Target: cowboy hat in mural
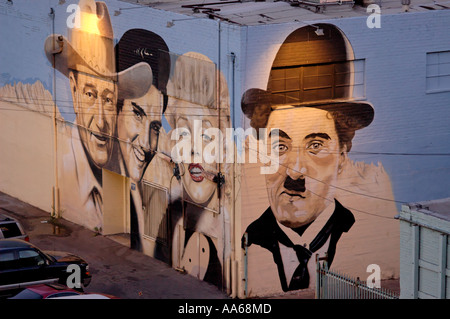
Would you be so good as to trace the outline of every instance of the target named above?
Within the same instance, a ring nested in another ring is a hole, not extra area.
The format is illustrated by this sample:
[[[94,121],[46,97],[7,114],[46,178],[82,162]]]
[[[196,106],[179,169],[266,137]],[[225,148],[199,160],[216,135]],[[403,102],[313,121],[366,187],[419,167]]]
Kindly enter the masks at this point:
[[[64,35],[52,34],[45,41],[44,48],[46,55],[52,66],[68,78],[76,117],[74,125],[61,124],[58,130],[63,131],[57,142],[62,146],[58,149],[61,203],[65,218],[93,229],[101,229],[103,225],[103,203],[102,170],[110,161],[113,150],[117,121],[117,103],[119,99],[138,98],[147,93],[153,81],[153,74],[150,65],[144,62],[138,63],[118,72],[116,68],[116,59],[113,30],[108,9],[105,3],[92,0],[81,0],[78,5],[77,24],[67,30],[67,39]]]
[[[68,28],[68,37],[58,34],[52,34],[46,39],[44,48],[47,58],[54,67],[68,78],[70,70],[75,70],[117,82],[118,84],[119,97],[126,98],[139,97],[146,93],[150,87],[153,78],[150,66],[146,63],[137,63],[122,71],[116,73],[116,60],[114,46],[114,36],[108,8],[104,2],[97,2],[93,0],[81,0],[78,5],[79,7],[79,27]],[[144,81],[141,79],[148,79],[151,81]]]
[[[351,228],[355,221],[354,215],[335,198],[336,181],[343,168],[356,130],[369,126],[374,116],[374,110],[369,102],[353,100],[353,53],[349,42],[339,29],[330,24],[319,24],[300,28],[291,33],[280,47],[271,68],[267,89],[251,88],[243,94],[241,106],[243,113],[251,120],[250,124],[254,129],[267,128],[265,135],[258,138],[268,138],[277,130],[278,139],[270,144],[271,150],[278,155],[279,169],[274,173],[265,175],[266,187],[270,206],[259,218],[249,225],[243,238],[243,246],[257,245],[269,250],[273,255],[281,286],[283,291],[309,288],[312,284],[314,267],[310,261],[313,254],[326,254],[330,266],[335,255],[338,241]],[[316,33],[317,27],[323,30],[323,36]]]

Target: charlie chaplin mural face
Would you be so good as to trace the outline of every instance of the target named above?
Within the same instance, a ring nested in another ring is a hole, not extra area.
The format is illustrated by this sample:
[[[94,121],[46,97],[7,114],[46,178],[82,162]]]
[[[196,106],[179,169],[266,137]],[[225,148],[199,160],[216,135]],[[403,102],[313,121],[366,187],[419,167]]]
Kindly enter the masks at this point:
[[[314,221],[325,208],[334,202],[336,182],[351,146],[351,141],[356,131],[369,125],[374,117],[373,107],[365,101],[356,101],[352,98],[353,72],[353,54],[348,41],[340,30],[330,24],[319,24],[326,37],[316,34],[316,28],[310,26],[302,27],[291,33],[280,48],[272,65],[266,89],[251,88],[244,93],[241,106],[244,113],[250,120],[250,125],[255,129],[266,128],[267,137],[276,130],[280,140],[271,145],[273,151],[277,152],[279,157],[279,166],[277,172],[265,176],[270,206],[277,220],[282,224],[292,228],[299,227]],[[291,77],[298,79],[295,83],[290,81]]]
[[[268,135],[276,130],[279,136],[270,146],[272,152],[276,152],[279,158],[279,169],[273,174],[265,174],[268,196],[271,208],[276,218],[281,224],[293,228],[307,224],[313,221],[333,200],[335,181],[346,156],[345,146],[341,150],[338,136],[333,118],[327,111],[321,109],[308,107],[296,107],[288,106],[273,111],[269,117],[267,125]]]

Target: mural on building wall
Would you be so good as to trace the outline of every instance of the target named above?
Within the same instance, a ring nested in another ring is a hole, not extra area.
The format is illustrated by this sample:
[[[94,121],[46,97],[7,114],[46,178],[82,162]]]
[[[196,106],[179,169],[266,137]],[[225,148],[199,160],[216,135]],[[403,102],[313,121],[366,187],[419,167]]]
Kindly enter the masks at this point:
[[[45,52],[48,59],[57,70],[66,76],[69,82],[76,119],[73,124],[60,129],[63,137],[60,141],[60,196],[68,218],[83,225],[101,230],[103,222],[102,170],[111,159],[117,122],[117,100],[137,98],[143,96],[151,87],[152,71],[148,63],[140,63],[118,72],[116,64],[113,29],[106,5],[102,2],[80,1],[80,28],[67,28],[68,37],[54,33],[45,40]]]
[[[258,132],[262,128],[267,129],[258,134],[259,139],[267,139],[275,133],[279,138],[271,141],[268,152],[278,156],[279,169],[264,176],[269,206],[259,217],[245,226],[241,247],[249,249],[248,260],[255,264],[252,273],[263,264],[273,264],[270,268],[276,272],[281,290],[288,291],[314,287],[315,267],[315,255],[326,256],[330,267],[340,252],[341,238],[347,238],[358,225],[358,211],[352,212],[356,206],[348,199],[355,196],[358,202],[365,201],[360,196],[362,189],[349,194],[352,182],[378,177],[378,181],[371,184],[368,195],[375,194],[377,188],[386,190],[386,199],[393,199],[389,179],[380,166],[376,167],[360,163],[356,164],[351,162],[348,155],[352,148],[352,141],[357,131],[370,125],[374,117],[374,108],[370,103],[353,99],[353,73],[352,66],[353,54],[350,44],[340,30],[329,24],[301,27],[290,34],[282,44],[274,60],[266,89],[250,88],[242,96],[242,111],[250,120],[250,125]],[[270,252],[262,261],[254,247],[259,247]],[[264,276],[270,279],[268,271],[248,283],[255,283]],[[384,220],[375,220],[374,228],[384,227]],[[395,209],[389,202],[382,208],[394,213]],[[364,248],[369,254],[378,249],[369,245]],[[366,211],[376,209],[368,204]],[[370,238],[370,232],[362,231]],[[320,28],[324,34],[315,32]],[[365,167],[358,170],[358,164]],[[344,251],[347,258],[350,251]],[[337,268],[344,271],[349,268]],[[257,290],[258,283],[252,289]]]
[[[45,42],[45,52],[50,63],[69,80],[76,119],[74,123],[62,122],[59,126],[59,168],[61,205],[65,218],[101,232],[106,216],[103,211],[102,169],[107,169],[130,178],[130,244],[132,248],[157,257],[203,280],[222,286],[224,233],[222,224],[229,201],[223,199],[230,195],[225,182],[228,169],[218,157],[211,163],[206,163],[201,154],[202,148],[213,145],[213,154],[224,157],[223,143],[217,143],[223,136],[207,129],[223,129],[230,126],[228,89],[223,76],[218,74],[214,63],[206,56],[193,52],[178,56],[170,53],[166,42],[155,33],[142,29],[127,30],[114,47],[113,29],[105,2],[79,1],[80,11],[80,28],[68,28],[68,37],[52,33]],[[148,191],[149,183],[168,190],[168,201],[161,200],[153,190]],[[174,161],[172,150],[183,144],[188,147],[183,151],[190,157]],[[161,212],[160,225],[153,225],[156,211]],[[162,126],[163,116],[170,126],[168,134]],[[157,227],[162,234],[154,234],[151,229]],[[200,146],[194,143],[197,137],[201,140]],[[167,239],[161,245],[160,236]],[[149,240],[155,244],[148,246]]]
[[[231,128],[229,86],[210,58],[196,52],[189,52],[179,55],[172,53],[163,38],[153,32],[142,29],[129,29],[116,42],[106,3],[89,0],[80,0],[80,28],[67,28],[67,35],[53,34],[48,37],[44,46],[49,63],[64,76],[69,85],[75,123],[65,120],[58,111],[58,162],[62,216],[74,222],[101,231],[104,224],[102,170],[106,169],[128,177],[131,183],[129,215],[131,247],[165,261],[190,274],[220,287],[224,285],[224,264],[231,245],[230,224],[232,197],[233,164],[226,160],[225,128]],[[284,40],[274,60],[266,88],[249,88],[242,96],[242,111],[254,129],[267,128],[258,138],[264,140],[275,134],[280,138],[265,153],[277,153],[279,168],[270,174],[256,173],[248,163],[239,166],[239,192],[242,233],[242,248],[248,250],[248,285],[255,291],[294,290],[308,288],[314,284],[314,254],[327,255],[329,263],[344,271],[373,263],[379,264],[386,275],[393,274],[398,257],[396,222],[391,218],[396,211],[390,180],[381,163],[369,164],[350,160],[354,137],[374,120],[376,105],[354,99],[354,58],[351,44],[340,30],[328,23],[298,28]],[[53,109],[52,94],[37,83],[9,85],[0,88],[0,94],[50,115]],[[215,156],[205,161],[206,151]]]
[[[161,153],[171,157],[173,174],[167,177],[177,177],[171,185],[170,233],[172,237],[172,245],[171,258],[175,266],[203,280],[222,286],[223,267],[221,262],[224,248],[223,235],[224,215],[228,215],[229,197],[229,165],[225,162],[224,137],[225,128],[230,128],[228,87],[223,75],[219,74],[214,63],[208,57],[195,52],[189,52],[179,56],[174,56],[175,66],[168,85],[169,104],[165,115],[172,129],[167,133],[165,147],[161,147]],[[206,160],[204,152],[213,146],[211,153],[216,157],[210,161]]]
[[[166,110],[168,99],[166,88],[170,70],[170,58],[167,45],[161,37],[151,31],[140,29],[131,29],[124,33],[115,48],[118,70],[121,71],[143,62],[147,63],[151,67],[153,80],[150,88],[143,96],[135,98],[119,98],[117,105],[117,128],[112,157],[106,168],[129,178],[136,188],[130,192],[130,222],[131,248],[142,251],[142,235],[144,231],[144,216],[142,198],[142,180],[147,167],[154,157],[158,149],[158,142],[162,124],[162,116]],[[141,80],[145,83],[148,79],[144,76]]]

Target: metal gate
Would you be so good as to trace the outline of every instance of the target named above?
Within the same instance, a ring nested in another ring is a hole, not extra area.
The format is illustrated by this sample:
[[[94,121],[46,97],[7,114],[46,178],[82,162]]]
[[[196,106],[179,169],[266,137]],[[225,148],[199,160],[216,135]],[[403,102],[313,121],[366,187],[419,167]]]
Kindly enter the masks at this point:
[[[326,257],[320,258],[316,254],[316,263],[317,267],[316,278],[316,299],[396,299],[400,298],[398,294],[387,289],[369,287],[366,283],[358,278],[354,279],[344,274],[330,271],[327,264]]]

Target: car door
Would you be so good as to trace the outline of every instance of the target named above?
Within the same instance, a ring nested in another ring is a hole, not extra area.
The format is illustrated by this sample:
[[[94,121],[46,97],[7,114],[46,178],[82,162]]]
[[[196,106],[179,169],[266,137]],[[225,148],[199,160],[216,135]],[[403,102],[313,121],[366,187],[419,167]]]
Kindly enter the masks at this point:
[[[17,279],[17,274],[18,260],[17,255],[15,250],[7,250],[3,251],[0,251],[0,292],[4,286],[16,283]]]
[[[58,279],[58,274],[54,275],[52,270],[49,266],[47,259],[34,249],[26,249],[18,250],[18,268],[17,273],[20,277],[20,281],[23,283],[30,283],[45,280],[49,280]]]

